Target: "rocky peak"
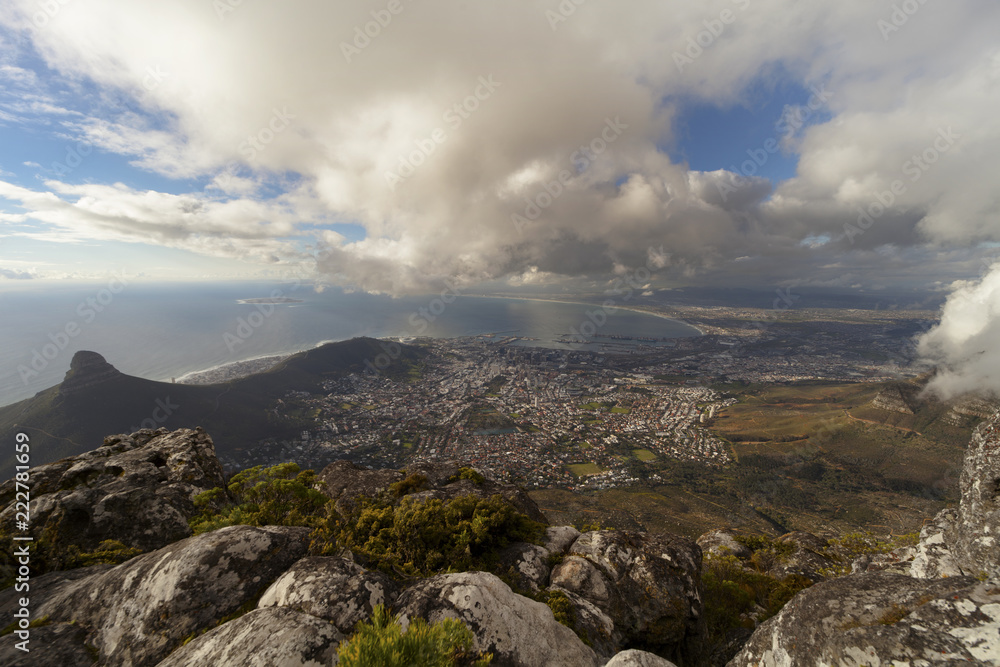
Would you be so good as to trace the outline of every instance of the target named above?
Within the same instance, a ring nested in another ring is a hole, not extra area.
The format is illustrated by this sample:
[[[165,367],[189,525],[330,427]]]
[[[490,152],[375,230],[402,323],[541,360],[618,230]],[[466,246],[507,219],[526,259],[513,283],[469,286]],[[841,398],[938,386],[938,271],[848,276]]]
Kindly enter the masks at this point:
[[[915,414],[912,405],[917,388],[904,385],[891,385],[882,390],[871,402],[872,407],[903,414]]]
[[[59,391],[60,395],[65,396],[77,394],[122,374],[100,354],[90,351],[77,351],[71,361],[70,368],[65,377]]]

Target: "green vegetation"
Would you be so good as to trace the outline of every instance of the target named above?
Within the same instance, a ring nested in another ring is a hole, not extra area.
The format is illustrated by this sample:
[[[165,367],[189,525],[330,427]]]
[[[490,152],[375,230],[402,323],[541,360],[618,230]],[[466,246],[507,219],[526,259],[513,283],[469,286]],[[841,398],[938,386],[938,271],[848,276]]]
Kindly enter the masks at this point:
[[[637,459],[644,462],[655,461],[657,458],[654,453],[647,449],[634,449],[633,453]]]
[[[486,478],[475,470],[467,467],[461,467],[458,474],[448,479],[449,483],[455,482],[461,480],[467,480],[472,481],[475,485],[480,486],[486,482]]]
[[[195,535],[227,526],[244,524],[253,526],[274,525],[306,526],[315,527],[320,524],[320,516],[329,500],[315,488],[318,484],[315,473],[311,470],[301,471],[296,463],[286,463],[268,468],[257,466],[241,472],[232,477],[226,491],[219,487],[198,494],[194,499],[195,505],[203,511],[189,522]]]
[[[40,618],[30,621],[28,625],[28,628],[42,627],[51,624],[50,616],[47,615]],[[0,637],[2,637],[13,633],[19,626],[19,620],[15,619],[15,620],[0,630]]]
[[[429,626],[424,619],[414,618],[404,634],[397,616],[392,616],[385,606],[377,605],[370,621],[359,623],[353,635],[338,647],[339,664],[343,667],[408,667],[417,665],[429,667],[448,667],[462,665],[484,667],[491,662],[492,654],[473,656],[472,651],[474,637],[471,631],[457,619],[446,619]]]
[[[604,469],[596,464],[587,462],[589,463],[570,464],[565,467],[576,477],[581,477],[598,474],[604,471]]]
[[[436,573],[475,570],[493,571],[497,566],[497,552],[516,541],[540,542],[543,526],[519,512],[498,494],[486,499],[468,495],[445,501],[433,499],[418,502],[406,497],[397,506],[379,500],[360,499],[352,513],[329,527],[330,541],[350,550],[369,565],[399,577],[429,576]]]
[[[767,574],[760,565],[767,560],[751,561],[750,568],[734,556],[708,557],[703,561],[702,583],[708,646],[724,646],[731,631],[739,627],[751,629],[757,624],[776,614],[794,595],[812,584],[811,580],[798,575],[789,575],[780,580]]]
[[[398,482],[392,483],[389,487],[389,491],[394,497],[399,498],[426,489],[428,480],[426,476],[415,473]]]

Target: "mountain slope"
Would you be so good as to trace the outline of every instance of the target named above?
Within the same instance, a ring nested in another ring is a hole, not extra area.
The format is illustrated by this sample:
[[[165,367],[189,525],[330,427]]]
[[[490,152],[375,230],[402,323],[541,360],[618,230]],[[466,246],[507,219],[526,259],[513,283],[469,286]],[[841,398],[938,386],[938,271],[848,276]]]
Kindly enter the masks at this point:
[[[31,461],[34,466],[98,447],[108,433],[134,432],[141,427],[177,429],[201,426],[224,435],[215,444],[223,459],[230,451],[266,438],[291,439],[312,423],[283,415],[276,401],[291,391],[321,392],[323,381],[348,374],[366,372],[366,361],[384,356],[383,343],[365,337],[326,345],[296,354],[265,372],[225,383],[198,386],[158,382],[122,374],[95,352],[77,352],[63,382],[18,403],[0,408],[0,441],[13,443],[16,432],[25,431],[32,437]],[[424,355],[417,347],[399,345],[399,353],[383,371],[389,376],[403,374]],[[6,477],[13,473],[13,446],[0,459]]]

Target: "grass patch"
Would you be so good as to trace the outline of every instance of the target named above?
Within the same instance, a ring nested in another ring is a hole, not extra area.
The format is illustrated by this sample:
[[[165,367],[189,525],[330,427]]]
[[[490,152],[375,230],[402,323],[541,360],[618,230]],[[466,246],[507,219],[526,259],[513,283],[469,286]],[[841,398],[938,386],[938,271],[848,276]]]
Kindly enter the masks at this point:
[[[595,463],[580,463],[578,464],[570,464],[566,466],[569,471],[578,478],[581,477],[599,474],[605,470]]]
[[[636,449],[631,453],[638,459],[643,462],[648,462],[655,461],[657,458],[655,454],[649,450],[645,449]]]

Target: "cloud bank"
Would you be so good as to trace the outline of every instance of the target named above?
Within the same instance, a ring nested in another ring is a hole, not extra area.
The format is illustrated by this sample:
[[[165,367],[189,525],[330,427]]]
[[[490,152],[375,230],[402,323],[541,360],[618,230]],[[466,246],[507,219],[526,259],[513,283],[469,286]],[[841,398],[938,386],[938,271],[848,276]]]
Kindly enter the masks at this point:
[[[240,3],[230,0],[41,2],[12,0],[2,19],[8,37],[0,50],[0,75],[11,93],[0,107],[0,123],[45,124],[72,144],[127,157],[138,169],[205,185],[189,192],[151,192],[113,183],[83,183],[52,173],[34,187],[0,182],[0,195],[20,211],[0,213],[0,229],[58,240],[101,239],[148,243],[284,266],[316,266],[320,278],[375,292],[400,293],[429,289],[447,278],[460,284],[601,276],[646,263],[652,250],[670,260],[657,267],[657,280],[706,278],[743,283],[877,286],[898,280],[943,279],[980,259],[982,245],[1000,241],[1000,193],[994,174],[1000,147],[1000,6],[991,0],[957,0],[947,3],[808,3],[791,0],[633,0],[629,2],[451,3],[390,0],[362,3]],[[743,161],[712,171],[696,171],[671,158],[678,114],[691,105],[754,105],[754,96],[791,82],[808,92],[777,119],[773,139],[734,148]],[[959,287],[923,348],[951,364],[955,376],[939,385],[961,388],[979,339],[965,313],[968,303],[997,304],[989,278],[977,287]],[[799,156],[796,176],[775,186],[754,174],[778,150]],[[28,51],[44,61],[49,79],[22,65]],[[364,228],[363,238],[350,240],[336,231],[343,223]]]

